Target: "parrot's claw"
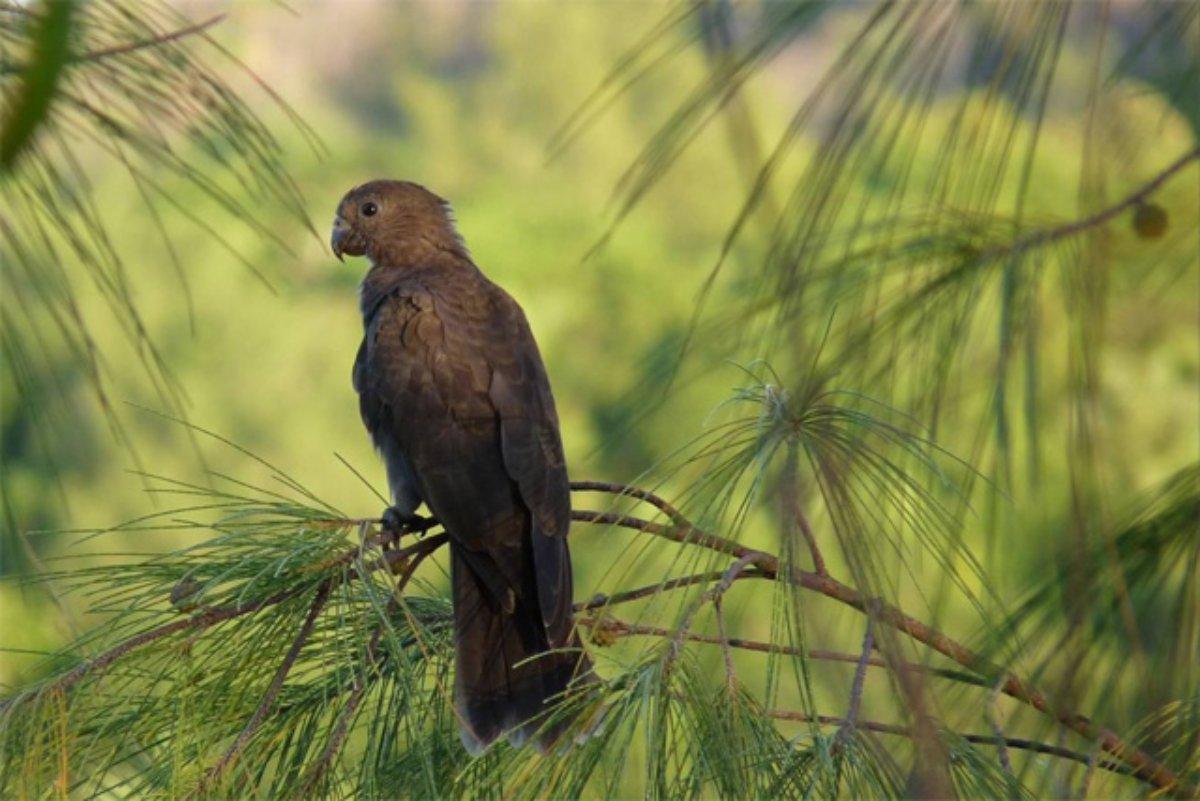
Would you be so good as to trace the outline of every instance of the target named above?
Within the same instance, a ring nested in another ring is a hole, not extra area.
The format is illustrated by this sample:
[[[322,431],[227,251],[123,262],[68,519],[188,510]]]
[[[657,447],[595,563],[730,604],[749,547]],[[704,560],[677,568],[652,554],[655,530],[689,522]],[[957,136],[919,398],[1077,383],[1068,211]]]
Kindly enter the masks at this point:
[[[386,545],[394,545],[402,535],[413,532],[419,539],[431,527],[433,519],[410,512],[405,512],[394,506],[386,508],[381,516],[381,524],[382,530],[388,537]]]

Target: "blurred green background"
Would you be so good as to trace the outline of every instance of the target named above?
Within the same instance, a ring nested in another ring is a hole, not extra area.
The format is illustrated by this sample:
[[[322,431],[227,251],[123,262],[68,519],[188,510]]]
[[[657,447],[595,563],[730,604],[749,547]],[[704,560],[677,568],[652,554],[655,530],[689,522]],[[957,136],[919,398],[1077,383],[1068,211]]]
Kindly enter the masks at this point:
[[[266,3],[235,3],[214,35],[282,96],[319,135],[325,149],[314,148],[243,72],[228,64],[229,78],[262,103],[261,112],[281,141],[318,236],[284,209],[258,208],[259,217],[296,250],[291,256],[181,181],[166,185],[183,207],[218,226],[221,237],[262,272],[263,282],[208,233],[162,204],[163,219],[184,266],[184,281],[175,272],[140,198],[120,165],[85,151],[102,217],[136,281],[135,293],[153,338],[187,395],[187,418],[272,461],[350,515],[374,516],[381,504],[334,455],[339,453],[382,491],[383,471],[360,424],[349,371],[361,334],[356,290],[365,262],[337,263],[326,247],[327,226],[340,195],[365,179],[392,177],[420,181],[452,202],[462,234],[481,268],[523,304],[549,367],[573,477],[632,481],[700,432],[713,409],[745,378],[717,342],[698,341],[688,363],[700,366],[668,391],[655,380],[683,342],[698,295],[750,184],[735,129],[716,120],[605,240],[615,214],[614,192],[634,157],[709,68],[702,48],[689,47],[609,102],[566,148],[551,154],[555,135],[619,62],[665,15],[657,3],[603,2],[410,3],[356,2],[298,5],[292,12]],[[102,560],[181,545],[196,532],[127,533],[96,539],[42,531],[104,527],[175,504],[146,492],[136,470],[204,483],[204,468],[262,483],[269,472],[235,451],[189,435],[183,427],[127,405],[117,409],[133,448],[116,443],[81,374],[49,352],[72,415],[44,448],[8,391],[1,410],[8,522],[24,530],[42,565],[54,569],[68,556]],[[1200,446],[1200,343],[1197,339],[1196,165],[1161,196],[1172,215],[1171,242],[1193,254],[1178,276],[1123,274],[1130,286],[1109,317],[1104,357],[1101,437],[1114,509],[1197,457]],[[1041,480],[1008,487],[1011,521],[997,544],[985,514],[967,528],[967,543],[982,554],[1000,597],[1047,574],[1068,509],[1066,459],[1059,444],[1067,427],[1065,323],[1055,303],[1045,303],[1041,399],[1046,454]],[[861,19],[862,9],[849,4],[820,16],[748,85],[739,102],[762,142],[770,142]],[[26,680],[34,658],[17,652],[56,649],[89,622],[76,598],[65,615],[41,588],[0,585],[0,685]],[[1194,142],[1189,122],[1159,96],[1131,82],[1120,107],[1129,142],[1108,191],[1118,198]],[[1082,145],[1077,109],[1067,102],[1044,121],[1028,214],[1057,219],[1075,215]],[[105,350],[112,398],[153,409],[162,408],[115,322],[93,313],[92,333]],[[583,536],[576,548],[577,596],[589,596],[614,559],[610,544]],[[742,238],[710,304],[739,296],[738,270],[763,258],[762,236]],[[832,609],[816,629],[830,647],[853,647],[862,633],[851,612]],[[1123,222],[1111,226],[1109,258],[1137,262],[1149,247]],[[972,456],[976,429],[966,423],[939,431],[939,443],[953,453]],[[1059,74],[1069,90],[1087,82],[1088,54],[1067,48]],[[914,174],[930,169],[939,156],[934,135],[909,143]],[[928,130],[947,125],[953,106],[932,102]],[[766,637],[769,620],[740,620],[743,635]],[[197,3],[186,7],[197,20],[225,8]],[[886,192],[891,176],[881,175],[858,192]],[[80,287],[85,314],[104,302]],[[967,386],[960,397],[971,404],[987,393]],[[943,621],[966,621],[966,610],[950,608]],[[981,387],[992,368],[979,352]],[[814,156],[813,143],[801,140],[800,157]]]
[[[268,4],[235,4],[216,35],[292,105],[319,134],[327,150],[318,153],[234,64],[222,71],[253,100],[276,132],[320,236],[314,236],[283,208],[255,210],[299,255],[294,258],[181,181],[166,185],[184,207],[207,221],[265,277],[269,287],[210,235],[162,203],[164,221],[184,265],[185,281],[176,274],[139,196],[121,166],[92,153],[101,214],[136,281],[136,298],[157,346],[187,394],[187,418],[278,464],[336,506],[358,515],[377,514],[380,503],[334,456],[337,452],[383,489],[383,471],[359,420],[349,372],[361,336],[356,287],[367,266],[362,259],[340,264],[328,253],[326,228],[344,191],[372,177],[418,180],[450,200],[475,261],[524,305],[551,373],[573,476],[633,478],[695,433],[703,416],[737,378],[731,372],[691,403],[673,403],[670,415],[631,434],[625,401],[645,359],[670,350],[689,318],[695,293],[738,202],[736,169],[719,128],[703,141],[604,249],[585,262],[582,258],[606,231],[614,183],[685,86],[703,74],[704,54],[697,52],[624,96],[557,159],[549,159],[550,139],[613,67],[615,58],[662,18],[663,8],[643,3],[396,4],[357,2],[303,6],[294,14]],[[203,482],[203,467],[253,481],[267,472],[235,452],[202,442],[203,465],[185,428],[132,408],[118,408],[136,453],[115,441],[85,379],[64,355],[60,385],[68,389],[69,428],[50,442],[51,464],[12,393],[5,392],[3,460],[13,518],[24,531],[103,527],[176,504],[148,496],[135,470]],[[81,305],[107,357],[112,399],[161,410],[140,362],[94,292],[81,285]],[[67,631],[42,592],[0,584],[3,646],[44,650],[61,644]],[[74,536],[29,534],[50,568],[59,556],[180,546],[179,537],[127,535],[79,544]],[[0,653],[0,682],[18,681],[23,659]],[[224,7],[198,5],[188,12],[200,20]]]

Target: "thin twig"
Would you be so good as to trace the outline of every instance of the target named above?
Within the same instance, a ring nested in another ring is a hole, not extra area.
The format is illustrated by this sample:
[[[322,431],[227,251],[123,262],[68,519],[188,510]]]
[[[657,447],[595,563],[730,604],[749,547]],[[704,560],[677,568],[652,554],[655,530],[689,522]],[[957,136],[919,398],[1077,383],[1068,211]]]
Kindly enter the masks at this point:
[[[1200,157],[1200,147],[1196,147],[1184,154],[1161,171],[1139,189],[1114,205],[1087,217],[1062,225],[1033,232],[989,253],[989,255],[1003,255],[1042,245],[1078,234],[1103,224],[1127,210],[1143,202],[1173,176]]]
[[[783,507],[782,514],[786,520],[790,519],[795,523],[808,547],[815,571],[818,575],[827,575],[827,568],[813,531],[798,497],[798,477],[796,445],[790,442],[785,461],[780,495]]]
[[[583,510],[572,510],[571,520],[593,524],[612,525],[639,530],[662,537],[681,544],[687,544],[706,548],[739,558],[751,553],[753,549],[748,548],[734,541],[711,534],[689,523],[670,526],[646,520],[632,516]]]
[[[688,521],[677,508],[653,492],[632,486],[613,482],[589,481],[574,481],[569,484],[572,491],[588,491],[603,492],[630,497],[646,502],[659,509],[677,524],[690,525]]]
[[[1013,770],[1010,757],[1004,742],[1004,735],[996,711],[1001,686],[997,684],[991,688],[984,711],[985,717],[990,729],[997,739],[997,754],[1000,765],[1007,774],[1012,775]]]
[[[955,736],[973,744],[994,745],[1005,745],[1015,749],[1051,755],[1089,765],[1089,756],[1063,747],[1020,738],[998,738],[993,735],[966,733],[954,733]],[[813,716],[805,713],[782,710],[771,710],[766,712],[768,716],[777,719],[840,727],[846,724],[846,719],[832,716],[820,715]],[[914,734],[910,728],[899,725],[867,720],[860,720],[855,724],[859,728],[869,731],[912,738]],[[1134,775],[1134,771],[1130,766],[1110,761],[1095,761],[1095,765],[1105,770],[1122,775]]]
[[[257,709],[223,757],[207,771],[190,796],[200,796],[236,760],[267,717],[287,677],[297,660],[315,625],[316,621],[328,598],[333,585],[333,579],[329,578],[320,585],[304,622],[273,678]]]
[[[807,518],[797,503],[793,509],[794,517],[801,533],[810,549],[810,554],[814,564],[814,571],[819,575],[828,575],[826,565],[817,543],[815,535]]]
[[[773,563],[776,558],[763,552],[752,551],[740,557],[731,567],[726,570],[717,586],[708,592],[709,599],[716,599],[723,595],[731,588],[732,584],[746,572],[751,565],[759,566]]]
[[[847,729],[853,730],[861,706],[866,670],[874,645],[874,633],[873,629],[874,615],[868,612],[866,627],[862,645],[861,654],[854,673],[849,702],[846,715]]]
[[[225,12],[214,16],[207,20],[149,38],[126,43],[83,53],[77,56],[73,56],[69,59],[69,63],[86,62],[92,62],[115,56],[127,54],[139,50],[155,47],[200,33],[209,28],[222,22],[226,17]]]
[[[708,601],[712,602],[720,615],[719,604],[722,597],[748,568],[752,565],[770,561],[773,557],[759,551],[749,551],[722,573],[719,581],[696,601],[686,615],[671,640],[670,649],[664,670],[668,670],[680,652],[683,643],[700,608]],[[732,662],[727,647],[725,651],[729,669],[732,673]]]
[[[713,601],[714,611],[725,668],[727,688],[732,692],[737,687],[737,682],[732,653],[732,649],[729,643],[722,607],[721,597],[716,597]]]
[[[302,798],[313,797],[313,791],[324,775],[328,767],[340,752],[349,731],[350,723],[353,719],[365,695],[367,684],[365,672],[358,678],[346,703],[341,711],[326,747],[312,769],[297,797]],[[375,670],[376,654],[379,643],[386,628],[386,623],[377,629],[368,645],[367,652],[367,670]]]
[[[725,571],[711,571],[674,578],[637,588],[608,595],[598,594],[587,601],[574,604],[574,611],[587,611],[619,604],[654,596],[663,592],[697,584],[704,584],[719,580],[724,576]],[[750,569],[743,572],[739,578],[754,578],[775,579],[774,575],[762,571]]]
[[[862,655],[818,649],[804,649],[768,642],[732,637],[721,637],[688,632],[683,636],[687,641],[722,646],[754,652],[795,656],[813,660],[858,664],[862,659]],[[597,617],[585,616],[577,619],[578,626],[594,628],[604,636],[620,637],[627,636],[650,636],[667,638],[678,635],[675,631],[662,627],[631,623],[608,616]],[[975,675],[961,671],[933,667],[918,663],[905,663],[902,667],[913,672],[927,674],[980,687],[987,687],[987,683]],[[871,667],[891,668],[891,664],[879,657],[869,657],[865,663]]]

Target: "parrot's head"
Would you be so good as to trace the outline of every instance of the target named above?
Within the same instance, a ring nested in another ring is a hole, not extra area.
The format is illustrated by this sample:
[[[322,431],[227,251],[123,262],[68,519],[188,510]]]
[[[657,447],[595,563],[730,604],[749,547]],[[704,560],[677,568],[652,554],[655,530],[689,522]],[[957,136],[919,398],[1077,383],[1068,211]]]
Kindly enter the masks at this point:
[[[331,248],[336,257],[366,255],[378,263],[407,251],[419,250],[429,246],[461,246],[448,205],[443,199],[421,186],[412,182],[392,180],[375,180],[353,188],[339,201],[331,235]]]

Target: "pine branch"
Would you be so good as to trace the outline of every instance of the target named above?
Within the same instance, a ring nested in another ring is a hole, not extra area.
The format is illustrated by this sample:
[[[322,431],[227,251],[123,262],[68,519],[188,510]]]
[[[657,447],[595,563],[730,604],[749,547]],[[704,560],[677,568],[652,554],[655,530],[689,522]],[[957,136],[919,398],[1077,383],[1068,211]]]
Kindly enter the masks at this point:
[[[569,488],[573,491],[594,491],[629,497],[646,502],[662,511],[675,523],[687,525],[688,521],[678,509],[661,497],[650,491],[629,485],[612,482],[590,481],[572,481]]]
[[[575,611],[585,611],[603,608],[655,596],[663,592],[704,583],[709,583],[720,580],[726,571],[712,571],[674,578],[637,588],[608,595],[598,594],[588,601],[574,604]],[[740,578],[757,578],[774,579],[774,576],[768,573],[751,569],[741,573]],[[589,515],[595,513],[583,513]]]
[[[869,611],[867,615],[866,631],[864,635],[860,657],[857,663],[852,684],[849,703],[845,718],[845,725],[840,731],[848,735],[853,732],[861,705],[867,667],[874,647],[873,615]]]
[[[171,622],[131,637],[99,655],[85,661],[61,677],[26,692],[18,694],[0,702],[0,715],[5,714],[16,705],[45,692],[64,692],[92,673],[101,672],[121,658],[138,649],[176,633],[189,630],[201,631],[224,621],[250,614],[280,603],[301,594],[302,590],[294,588],[260,600],[232,606],[213,608],[191,618]]]
[[[715,581],[715,585],[701,596],[703,601],[719,598],[737,581],[747,578],[768,578],[789,583],[820,594],[872,616],[877,621],[911,637],[988,680],[995,679],[1002,692],[1037,709],[1092,741],[1128,766],[1134,776],[1157,787],[1187,795],[1192,788],[1182,785],[1175,773],[1148,754],[1132,746],[1117,734],[1072,711],[1056,708],[1045,696],[948,636],[891,605],[870,598],[830,576],[796,570],[784,571],[775,555],[747,547],[694,526],[686,521],[665,525],[630,516],[575,509],[571,518],[588,523],[619,526],[734,557],[737,561],[725,571],[668,580],[654,586],[653,591]],[[42,693],[64,691],[88,674],[103,669],[130,652],[169,635],[187,630],[198,630],[278,604],[312,588],[310,584],[249,603],[215,609],[138,634],[58,678],[4,703],[0,712],[8,712],[15,703]],[[343,567],[343,581],[356,581],[377,570],[399,568],[406,583],[419,562],[449,540],[443,532],[402,549],[386,552],[380,559],[362,566],[354,565],[362,556],[364,548],[353,548],[316,568]],[[274,701],[292,660],[302,645],[311,624],[306,621],[261,705],[221,765],[227,765],[249,738]],[[695,639],[686,624],[670,634],[674,640]],[[339,583],[329,577],[319,586],[318,601]],[[364,545],[385,542],[391,535],[381,532],[364,537]],[[580,606],[583,610],[613,603],[616,595]],[[717,642],[724,647],[737,647],[732,640],[722,638]],[[639,598],[650,594],[651,587],[633,591]],[[872,660],[855,659],[862,670]],[[627,488],[616,486],[618,494],[632,495]],[[320,605],[314,602],[309,619],[313,619]],[[992,734],[987,742],[997,742]]]
[[[387,626],[382,624],[373,635],[366,652],[366,667],[362,675],[358,677],[350,695],[339,714],[329,741],[318,760],[312,767],[301,791],[298,797],[310,797],[341,750],[349,732],[350,724],[354,718],[365,694],[368,684],[366,671],[372,670],[376,667],[378,647]]]
[[[303,594],[309,587],[300,587],[281,592],[260,600],[229,606],[208,609],[192,617],[162,625],[129,638],[97,656],[85,661],[64,675],[34,689],[3,700],[0,704],[0,716],[19,703],[47,691],[65,691],[92,673],[101,672],[124,656],[147,645],[182,631],[202,631],[222,622],[257,612]],[[447,541],[446,535],[440,534],[425,539],[404,549],[389,552],[373,565],[368,567],[369,573],[397,563],[404,564],[409,557],[420,554],[424,557]],[[351,549],[331,562],[313,567],[322,569],[354,562],[361,554],[360,549]],[[379,544],[391,538],[393,534],[380,532],[367,540],[366,544]],[[350,573],[350,579],[361,578],[361,574],[356,570]]]
[[[1184,154],[1158,173],[1141,187],[1117,203],[1091,215],[1069,223],[1031,233],[993,251],[988,251],[988,255],[999,256],[1034,248],[1080,234],[1088,230],[1104,224],[1128,210],[1142,203],[1165,183],[1175,175],[1200,157],[1200,147],[1196,147]]]
[[[783,571],[777,557],[750,549],[735,542],[701,530],[692,525],[665,526],[630,516],[572,511],[572,518],[585,522],[620,526],[667,538],[673,541],[702,547],[742,559],[754,553],[762,576],[784,581],[818,593],[865,613],[876,610],[879,621],[930,647],[982,676],[996,677],[1004,694],[1023,702],[1090,740],[1097,742],[1104,750],[1131,767],[1135,776],[1160,788],[1191,794],[1192,788],[1182,785],[1176,773],[1144,751],[1133,746],[1110,729],[1095,724],[1084,716],[1067,709],[1058,709],[1040,692],[1026,685],[1021,679],[991,663],[962,644],[893,606],[869,599],[857,590],[829,576],[799,570]],[[747,577],[745,572],[733,579]]]

